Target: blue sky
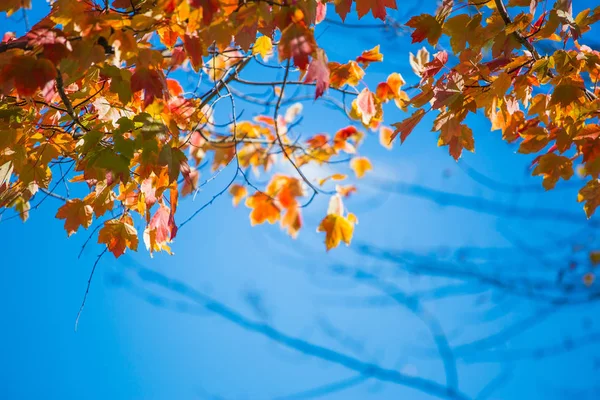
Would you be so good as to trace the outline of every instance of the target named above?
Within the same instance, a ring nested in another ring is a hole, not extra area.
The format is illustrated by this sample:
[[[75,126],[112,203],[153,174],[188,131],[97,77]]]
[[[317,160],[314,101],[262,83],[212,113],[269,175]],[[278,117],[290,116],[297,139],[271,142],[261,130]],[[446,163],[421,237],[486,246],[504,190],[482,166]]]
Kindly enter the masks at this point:
[[[0,399],[261,399],[288,398],[371,399],[427,399],[434,398],[412,389],[371,379],[360,380],[358,373],[322,357],[303,353],[295,342],[267,336],[266,326],[290,337],[324,347],[358,360],[443,383],[445,369],[435,353],[435,344],[425,326],[409,309],[385,302],[376,307],[360,305],[355,301],[382,295],[382,282],[409,293],[461,283],[453,279],[408,274],[402,264],[366,254],[365,245],[411,254],[426,266],[453,261],[456,249],[466,247],[473,266],[479,254],[497,254],[498,274],[553,277],[557,267],[570,262],[572,244],[593,246],[597,240],[576,200],[576,188],[567,184],[548,194],[538,190],[504,192],[483,186],[465,172],[470,168],[507,185],[540,185],[541,178],[531,178],[527,169],[532,157],[516,154],[516,148],[505,144],[483,118],[472,118],[477,153],[465,155],[457,165],[444,148],[436,148],[437,138],[425,121],[403,145],[385,151],[374,134],[360,151],[374,160],[374,173],[359,184],[359,193],[346,204],[360,219],[352,246],[325,253],[321,235],[313,232],[327,207],[327,199],[321,196],[306,211],[306,227],[294,241],[274,226],[249,227],[247,208],[232,208],[229,197],[220,198],[180,231],[174,245],[175,257],[159,254],[152,258],[143,250],[115,260],[106,256],[100,261],[77,333],[73,326],[92,265],[102,248],[90,244],[80,259],[76,258],[89,233],[82,231],[68,239],[54,213],[59,204],[50,199],[24,224],[17,220],[0,221],[4,257],[0,271],[0,289],[4,321],[0,335]],[[556,309],[539,324],[487,352],[466,351],[458,363],[459,389],[473,398],[489,383],[506,376],[490,399],[525,399],[598,398],[597,380],[600,352],[595,338],[598,305],[593,303]],[[444,328],[451,346],[458,347],[500,331],[521,319],[542,314],[552,305],[475,287],[471,294],[422,303]],[[407,53],[419,49],[405,36],[391,37],[371,28],[362,32],[323,23],[317,32],[331,59],[346,60],[380,43],[387,62],[370,67],[369,85],[381,80],[394,70],[413,80]],[[550,212],[546,219],[512,218],[505,214],[488,214],[454,206],[451,198],[390,193],[378,187],[380,181],[413,183],[440,191],[476,198],[473,208],[485,201],[526,210],[541,208],[573,213],[570,222],[558,222]],[[304,132],[333,131],[347,123],[341,115],[311,102],[305,104]],[[185,201],[178,211],[182,220],[206,202],[228,182],[234,171],[226,171],[192,200]],[[569,338],[588,338],[591,344],[550,357],[533,352],[531,358],[522,350],[567,346]],[[3,30],[23,30],[22,22],[0,16]],[[44,2],[35,1],[29,19],[37,19]],[[330,390],[304,391],[335,383],[346,390]],[[386,115],[389,122],[400,121],[404,117],[399,110]],[[434,1],[422,3],[422,10],[432,10]],[[356,271],[367,271],[378,278],[369,279]],[[405,9],[391,14],[403,21]],[[258,110],[245,103],[249,114]],[[577,2],[577,8],[593,2]]]

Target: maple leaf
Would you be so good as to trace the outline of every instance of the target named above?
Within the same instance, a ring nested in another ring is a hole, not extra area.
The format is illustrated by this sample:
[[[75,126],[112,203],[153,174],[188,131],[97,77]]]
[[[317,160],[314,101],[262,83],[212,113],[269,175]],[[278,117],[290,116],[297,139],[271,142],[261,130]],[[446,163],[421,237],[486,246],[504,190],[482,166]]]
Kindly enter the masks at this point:
[[[426,14],[421,14],[421,15],[412,17],[406,24],[408,26],[414,29],[413,33],[411,35],[412,39],[412,43],[418,43],[427,39],[432,46],[435,46],[440,38],[442,33],[442,25],[432,15]]]
[[[197,73],[202,66],[203,45],[200,39],[197,35],[192,35],[186,34],[183,38],[183,47],[189,58],[193,69],[194,69]]]
[[[336,185],[336,191],[340,196],[345,197],[350,197],[352,194],[357,192],[357,190],[356,186],[352,185],[346,185],[344,186],[340,185]]]
[[[168,171],[169,182],[175,182],[182,171],[185,178],[185,175],[189,175],[189,166],[185,154],[178,148],[165,145],[159,154],[158,164],[166,167]]]
[[[409,58],[409,62],[411,67],[413,71],[417,76],[422,77],[423,73],[425,70],[425,65],[429,63],[430,57],[428,50],[424,47],[420,48],[415,56],[411,51]]]
[[[359,19],[366,15],[369,11],[372,12],[373,16],[374,17],[385,21],[387,14],[386,8],[396,9],[396,0],[356,0],[356,8]]]
[[[161,204],[150,221],[144,232],[144,242],[150,253],[163,250],[170,253],[170,249],[168,245],[175,237],[177,232],[177,228],[174,221],[173,214],[170,208]]]
[[[313,32],[306,27],[299,24],[293,23],[283,30],[278,48],[280,61],[286,60],[292,58],[295,65],[302,70],[306,69],[309,62],[309,57],[317,47],[315,41]]]
[[[116,258],[124,254],[127,248],[136,251],[138,246],[138,236],[131,217],[127,215],[118,220],[108,220],[100,230],[98,234],[98,243],[105,244],[110,252],[111,251]]]
[[[238,184],[234,184],[229,187],[229,192],[232,196],[232,201],[234,206],[238,206],[241,201],[247,196],[247,189],[243,186]]]
[[[327,181],[331,180],[338,181],[346,179],[346,175],[342,174],[334,174],[329,176],[318,180],[319,186],[323,186]]]
[[[375,98],[373,94],[369,89],[365,88],[360,93],[357,97],[355,101],[356,107],[363,123],[368,126],[372,118],[376,115],[377,111],[375,103]]]
[[[214,14],[215,14],[219,11],[221,6],[219,0],[189,0],[190,6],[196,8],[202,8],[202,21],[204,25],[210,25],[213,19]]]
[[[190,171],[185,178],[181,191],[181,196],[185,196],[195,192],[199,189],[198,184],[200,174],[198,170],[195,169]]]
[[[370,63],[377,62],[383,62],[383,56],[380,52],[380,46],[378,45],[371,49],[363,52],[360,56],[356,58],[356,62],[362,65],[363,68],[366,68]]]
[[[250,216],[251,225],[253,226],[267,222],[273,224],[279,220],[281,211],[275,204],[273,199],[269,196],[262,192],[258,192],[247,198],[245,203],[247,207],[252,209]]]
[[[334,0],[335,2],[335,10],[337,14],[341,17],[342,21],[345,21],[346,18],[351,9],[353,0]]]
[[[39,89],[44,87],[48,82],[56,78],[57,74],[56,69],[50,60],[46,59],[36,59],[35,57],[27,55],[18,55],[10,58],[10,63],[0,68],[0,92],[2,92],[2,88],[8,86],[14,86],[19,95],[27,97],[33,96]]]
[[[342,64],[331,62],[328,65],[330,72],[330,81],[332,87],[339,88],[347,84],[351,86],[357,86],[363,78],[365,74],[364,70],[354,61],[351,61],[346,64]]]
[[[424,116],[426,112],[422,109],[418,109],[420,110],[415,111],[411,116],[402,121],[398,123],[392,124],[395,128],[391,138],[392,142],[399,133],[400,135],[401,143],[403,143]]]
[[[64,227],[67,232],[68,236],[76,233],[80,226],[87,228],[91,225],[93,217],[93,209],[91,205],[87,204],[82,199],[72,199],[74,200],[69,200],[57,210],[56,218],[65,220]]]
[[[271,39],[267,36],[264,35],[257,38],[252,48],[252,53],[256,55],[256,54],[260,55],[265,62],[270,58],[273,52],[273,45]]]
[[[292,238],[296,238],[303,224],[300,208],[299,206],[295,206],[287,209],[285,214],[281,219],[281,228],[287,229],[288,233]]]
[[[337,247],[343,241],[346,245],[350,245],[354,231],[354,226],[357,222],[356,218],[352,213],[345,217],[343,214],[343,204],[340,195],[334,195],[330,200],[328,212],[326,216],[321,222],[316,232],[325,232],[326,236],[325,243],[327,251]]]
[[[457,162],[460,157],[463,149],[473,152],[474,150],[474,143],[472,131],[470,128],[465,125],[460,124],[456,119],[450,119],[447,123],[442,126],[438,142],[438,146],[449,146],[449,153]]]
[[[562,156],[552,153],[542,155],[539,159],[538,164],[531,174],[535,176],[542,175],[543,177],[543,185],[546,190],[554,188],[559,179],[569,180],[574,173],[572,162],[568,157]]]
[[[167,88],[164,78],[161,73],[154,69],[150,69],[146,67],[137,67],[131,78],[131,89],[134,93],[142,90],[144,94],[144,107],[148,107],[156,99],[165,99],[167,94],[166,90]]]
[[[382,146],[389,150],[391,150],[393,146],[394,130],[386,126],[382,126],[380,129],[379,141]]]
[[[373,170],[372,165],[369,159],[365,157],[356,157],[351,160],[350,165],[351,168],[354,172],[357,178],[363,178],[367,171]]]
[[[586,184],[578,193],[578,202],[585,202],[584,208],[587,218],[591,217],[600,204],[600,183],[597,179],[593,179]]]
[[[329,87],[330,81],[330,72],[327,63],[327,58],[324,51],[321,49],[317,49],[317,55],[313,58],[308,67],[307,73],[304,81],[308,83],[316,82],[315,99],[320,98]]]
[[[327,8],[327,3],[322,2],[318,1],[317,4],[315,20],[315,24],[318,24],[325,20],[326,16]]]

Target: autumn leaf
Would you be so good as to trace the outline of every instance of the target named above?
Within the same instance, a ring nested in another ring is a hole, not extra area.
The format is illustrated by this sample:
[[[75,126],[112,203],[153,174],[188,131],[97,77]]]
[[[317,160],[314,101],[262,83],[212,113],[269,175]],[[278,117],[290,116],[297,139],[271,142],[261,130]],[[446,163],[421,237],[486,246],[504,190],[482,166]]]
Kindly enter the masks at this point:
[[[309,63],[309,57],[317,47],[314,37],[313,32],[307,28],[301,25],[293,23],[283,30],[278,48],[280,61],[289,59],[293,59],[294,65],[303,70],[305,69]]]
[[[370,63],[383,61],[383,56],[380,52],[380,46],[378,45],[373,48],[373,49],[365,51],[358,57],[356,58],[356,62],[362,65],[363,68],[366,68]]]
[[[339,195],[336,195],[331,198],[327,215],[321,222],[316,232],[325,232],[326,236],[325,243],[327,251],[337,247],[343,241],[346,245],[350,245],[354,231],[354,226],[357,222],[356,218],[352,213],[345,217],[344,215],[342,199]]]
[[[100,230],[98,234],[98,243],[105,244],[110,252],[112,252],[116,258],[124,254],[127,248],[137,252],[138,242],[138,237],[137,232],[133,225],[133,221],[129,214],[117,220],[108,220]]]
[[[10,63],[0,70],[0,94],[4,87],[14,86],[20,96],[31,97],[40,89],[57,76],[57,71],[53,64],[47,59],[36,59],[35,57],[26,55],[18,55],[11,58]],[[4,90],[5,94],[9,92]]]
[[[275,204],[272,198],[264,193],[260,192],[256,192],[256,193],[247,198],[245,203],[247,207],[252,209],[250,216],[251,225],[253,226],[267,222],[273,224],[279,220],[281,213],[280,209]]]
[[[257,38],[252,48],[252,53],[256,55],[260,55],[265,62],[269,60],[273,52],[273,45],[271,39],[267,36],[264,35]]]
[[[415,111],[412,115],[401,122],[393,124],[395,129],[391,137],[392,142],[399,133],[402,144],[406,139],[412,132],[416,126],[418,124],[425,114],[425,111],[422,109],[418,109],[420,110]]]
[[[308,83],[316,82],[315,99],[320,98],[329,87],[330,81],[330,72],[327,63],[327,59],[325,53],[322,49],[317,49],[317,55],[313,58],[308,67],[307,73],[304,81]]]
[[[234,184],[229,187],[229,192],[232,196],[232,201],[234,206],[238,206],[241,201],[247,196],[247,189],[243,186],[238,184]]]
[[[157,251],[165,251],[170,253],[170,248],[168,245],[175,237],[177,232],[177,228],[174,221],[173,215],[170,208],[161,204],[160,206],[153,216],[144,232],[144,242],[150,253]]]
[[[331,62],[328,65],[330,72],[330,85],[336,88],[339,88],[345,85],[357,86],[363,78],[365,74],[364,70],[354,61],[351,61],[345,64],[342,64]]]
[[[319,1],[318,0],[316,7],[315,25],[316,24],[318,24],[325,20],[327,11],[327,3]]]
[[[183,38],[184,49],[188,56],[192,66],[195,71],[198,72],[202,66],[203,62],[202,58],[203,52],[203,46],[200,38],[196,35],[192,35],[186,34]]]
[[[351,160],[350,165],[351,168],[354,172],[357,178],[363,178],[367,171],[373,170],[372,165],[369,159],[365,157],[356,157]]]
[[[393,146],[394,130],[386,126],[382,126],[379,131],[379,138],[380,144],[384,147],[389,150],[391,150]]]
[[[546,190],[554,188],[559,179],[569,180],[574,173],[572,162],[568,157],[557,155],[553,153],[548,153],[541,156],[537,165],[531,174],[535,176],[542,175],[543,177],[543,185]]]
[[[318,182],[319,186],[323,186],[324,184],[330,180],[336,181],[340,181],[346,179],[346,175],[342,174],[334,174],[329,176],[318,180]]]
[[[369,89],[365,88],[360,93],[355,101],[356,107],[358,111],[363,124],[368,125],[371,121],[371,119],[375,116],[377,112],[375,102],[375,98],[373,94]]]
[[[82,199],[72,199],[74,200],[69,200],[57,210],[56,218],[65,220],[64,227],[67,232],[68,236],[76,233],[80,226],[87,228],[91,225],[93,217],[93,209],[91,205],[87,204]]]
[[[438,142],[438,146],[448,146],[450,155],[457,161],[462,154],[462,150],[465,149],[472,152],[474,151],[474,143],[472,130],[468,126],[460,124],[456,119],[451,119],[441,127],[441,131]]]
[[[409,61],[411,67],[413,71],[417,76],[422,77],[425,70],[425,65],[429,63],[430,55],[427,49],[424,47],[418,51],[415,56],[411,51]]]
[[[132,92],[143,91],[144,97],[144,107],[148,107],[156,99],[164,99],[166,96],[166,82],[159,72],[153,69],[150,69],[146,67],[137,67],[131,78],[131,88]]]
[[[412,39],[412,43],[419,43],[427,39],[431,46],[435,46],[440,38],[442,33],[442,27],[438,21],[431,15],[427,14],[421,14],[421,15],[412,17],[406,24],[408,26],[414,29],[413,33],[411,35]]]
[[[347,15],[350,11],[352,6],[353,0],[334,0],[335,2],[335,10],[340,16],[343,22],[344,21],[345,21]]]
[[[578,202],[585,202],[584,209],[587,217],[589,218],[593,215],[595,211],[600,205],[600,181],[596,179],[590,181],[579,191],[578,196]]]
[[[357,13],[359,18],[361,18],[367,14],[367,13],[372,12],[374,18],[385,20],[387,15],[387,11],[386,8],[396,9],[396,0],[355,0]]]

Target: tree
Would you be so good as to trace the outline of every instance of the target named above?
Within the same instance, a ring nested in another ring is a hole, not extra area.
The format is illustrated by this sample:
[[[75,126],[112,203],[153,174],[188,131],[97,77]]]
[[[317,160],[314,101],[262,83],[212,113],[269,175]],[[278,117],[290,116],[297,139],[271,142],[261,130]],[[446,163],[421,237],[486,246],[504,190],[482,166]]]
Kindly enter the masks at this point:
[[[431,55],[425,47],[409,60],[420,81],[405,91],[406,81],[396,72],[372,89],[362,80],[370,64],[384,61],[377,46],[349,60],[330,61],[318,42],[318,26],[332,10],[344,20],[352,9],[353,0],[248,1],[186,0],[88,2],[61,0],[52,2],[51,12],[20,37],[6,32],[0,46],[0,122],[3,133],[0,145],[0,208],[13,208],[23,220],[50,195],[65,202],[56,212],[70,235],[99,221],[92,233],[116,257],[139,246],[138,220],[144,225],[142,238],[149,252],[166,251],[183,223],[175,223],[179,198],[191,195],[227,167],[235,168],[234,178],[213,199],[229,191],[235,205],[243,201],[250,210],[250,224],[277,223],[294,237],[303,226],[302,211],[318,194],[331,196],[329,210],[316,230],[324,232],[327,250],[351,241],[358,218],[344,208],[343,199],[357,190],[355,186],[334,184],[347,178],[337,171],[312,181],[302,168],[347,162],[359,179],[372,168],[370,160],[357,152],[367,130],[378,130],[382,144],[388,147],[398,137],[402,143],[428,113],[436,113],[433,129],[439,133],[438,146],[448,146],[451,156],[458,160],[463,150],[474,151],[473,133],[465,118],[480,109],[510,143],[521,139],[520,153],[543,153],[532,162],[534,175],[542,175],[545,189],[552,189],[560,179],[567,180],[574,174],[574,162],[581,158],[582,173],[592,178],[578,193],[589,218],[600,203],[598,136],[600,53],[580,43],[581,38],[600,17],[600,7],[572,15],[570,1],[561,0],[538,16],[538,0],[443,1],[436,13],[413,16],[406,24],[412,31],[413,43],[426,41],[434,48],[443,36],[458,62],[453,62],[445,49]],[[295,86],[314,86],[313,97],[335,105],[353,122],[331,134],[318,133],[303,138],[294,131],[302,110],[301,97],[290,91]],[[368,14],[385,21],[388,9],[396,8],[396,0],[356,0],[355,11],[359,18]],[[235,99],[247,99],[266,105],[271,113],[243,121]],[[412,114],[389,128],[383,124],[384,108],[395,106]],[[549,55],[541,55],[536,49],[537,41],[561,41],[564,47]],[[270,99],[255,99],[247,91],[248,86],[273,88]],[[282,80],[255,80],[245,76],[249,68],[257,68],[260,77],[281,71]],[[30,3],[19,1],[2,2],[0,10],[11,14]],[[55,191],[66,180],[78,184],[77,197]],[[259,186],[248,177],[248,170],[259,171],[270,180]],[[199,170],[209,162],[214,175],[201,183]],[[269,172],[280,164],[291,165],[293,173]],[[187,86],[183,80],[187,68],[197,83]],[[38,191],[43,199],[30,204]]]

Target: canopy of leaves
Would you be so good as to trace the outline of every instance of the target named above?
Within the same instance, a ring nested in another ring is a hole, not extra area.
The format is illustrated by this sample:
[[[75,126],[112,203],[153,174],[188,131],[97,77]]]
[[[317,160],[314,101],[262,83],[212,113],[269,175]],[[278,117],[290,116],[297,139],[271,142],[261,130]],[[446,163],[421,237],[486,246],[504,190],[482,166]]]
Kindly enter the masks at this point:
[[[600,7],[573,15],[567,1],[542,9],[536,0],[444,1],[435,14],[414,16],[405,24],[411,29],[413,43],[425,42],[438,49],[432,57],[426,47],[408,60],[419,81],[408,96],[404,78],[397,72],[370,89],[363,80],[370,64],[385,61],[378,46],[344,60],[329,60],[314,31],[330,10],[343,19],[354,9],[359,18],[369,14],[385,22],[387,10],[396,7],[396,0],[303,0],[224,2],[209,0],[115,0],[106,2],[55,0],[50,12],[21,37],[5,32],[0,47],[0,209],[13,208],[25,220],[36,192],[65,201],[56,214],[70,235],[97,222],[98,238],[117,258],[128,249],[136,251],[141,233],[148,251],[168,251],[179,229],[177,207],[181,197],[194,196],[204,183],[200,179],[200,167],[210,164],[215,174],[230,166],[237,171],[228,188],[235,206],[245,200],[251,224],[277,223],[294,238],[303,227],[302,210],[317,195],[331,196],[330,209],[316,229],[325,234],[326,249],[350,243],[357,218],[344,210],[342,199],[357,190],[354,186],[334,184],[347,178],[345,174],[327,172],[318,180],[307,179],[302,168],[345,162],[360,179],[373,168],[370,160],[357,152],[367,130],[378,131],[381,144],[389,149],[398,136],[403,143],[427,114],[435,113],[433,130],[439,133],[438,146],[447,146],[451,156],[458,160],[464,150],[475,151],[474,134],[465,120],[471,112],[484,114],[507,142],[520,142],[519,153],[539,153],[532,163],[533,174],[542,176],[546,190],[573,176],[574,163],[581,164],[585,175],[591,178],[579,195],[589,217],[599,205],[600,143],[599,111],[600,53],[583,44],[582,38],[600,18]],[[314,97],[326,101],[330,91],[351,98],[351,105],[340,107],[352,124],[331,134],[321,132],[302,138],[293,135],[303,107],[287,96],[290,86],[314,86]],[[273,113],[248,120],[239,120],[234,98],[246,96],[231,85],[271,86],[274,97],[262,101]],[[283,80],[272,82],[246,80],[243,74],[250,63],[257,68],[282,70]],[[410,114],[405,120],[384,126],[384,106],[388,103]],[[206,90],[185,86],[177,73],[186,71],[212,83]],[[78,186],[77,197],[55,195],[55,187],[66,179]],[[551,54],[540,54],[535,45],[541,41],[561,42],[560,49]],[[215,121],[217,104],[229,104],[229,120]],[[9,1],[0,10],[11,14],[30,3]],[[253,184],[246,173],[251,170],[268,178],[263,185]],[[439,43],[449,43],[449,50],[439,50]]]

